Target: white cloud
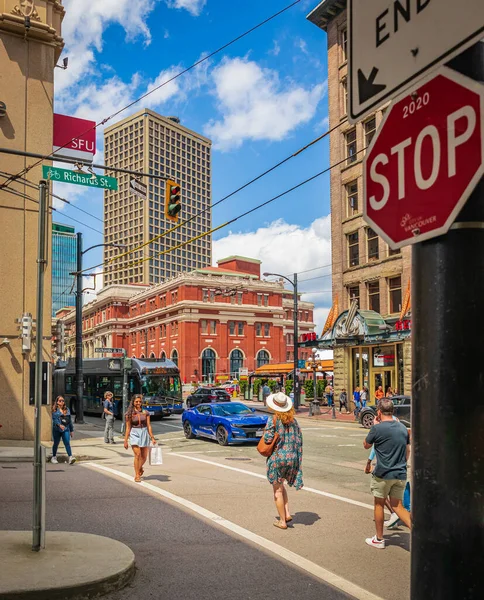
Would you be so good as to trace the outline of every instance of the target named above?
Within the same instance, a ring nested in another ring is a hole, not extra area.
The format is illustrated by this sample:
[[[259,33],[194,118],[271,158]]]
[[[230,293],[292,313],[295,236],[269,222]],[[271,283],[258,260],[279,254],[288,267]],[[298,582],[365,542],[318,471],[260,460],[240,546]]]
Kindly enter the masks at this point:
[[[268,54],[275,56],[278,56],[281,50],[281,48],[277,40],[274,40],[274,44],[272,49],[268,51]]]
[[[93,300],[96,298],[99,292],[103,287],[103,267],[98,267],[92,272],[96,275],[92,277],[83,277],[83,285],[87,288],[95,288],[86,290],[84,294],[84,304]]]
[[[298,272],[299,290],[305,292],[301,299],[316,303],[315,318],[318,334],[321,331],[331,304],[331,248],[330,215],[316,219],[306,228],[294,224],[290,224],[280,219],[249,232],[230,232],[226,237],[213,241],[214,261],[232,255],[241,255],[262,260],[261,272],[275,272],[291,277],[292,273]],[[327,267],[305,273],[301,272],[325,265]]]
[[[256,62],[245,59],[236,58],[224,60],[212,73],[218,105],[222,116],[222,120],[209,122],[205,128],[205,133],[212,138],[216,147],[224,150],[240,147],[244,140],[282,140],[296,127],[309,121],[313,118],[318,104],[326,90],[326,86],[322,83],[308,89],[289,81],[283,87],[276,71],[260,67]]]
[[[295,43],[296,45],[305,55],[309,55],[308,46],[307,48],[307,43],[304,39],[300,38],[297,38]]]
[[[168,7],[172,8],[181,9],[185,9],[189,12],[194,16],[198,16],[201,12],[206,3],[206,0],[167,0]]]

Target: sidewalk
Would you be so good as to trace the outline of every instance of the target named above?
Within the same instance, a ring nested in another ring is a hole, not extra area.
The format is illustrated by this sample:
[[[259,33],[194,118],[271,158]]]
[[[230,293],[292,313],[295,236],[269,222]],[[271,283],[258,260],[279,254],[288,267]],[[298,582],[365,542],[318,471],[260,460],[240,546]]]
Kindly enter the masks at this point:
[[[344,413],[339,413],[339,407],[335,410],[336,419],[333,419],[332,413],[332,409],[325,406],[321,406],[321,415],[317,416],[309,416],[309,405],[301,405],[297,412],[297,418],[310,419],[310,420],[325,421],[342,422],[358,426],[362,426],[356,421],[353,413],[346,414]],[[261,412],[271,412],[262,402],[252,401],[239,400],[251,408],[254,408]]]

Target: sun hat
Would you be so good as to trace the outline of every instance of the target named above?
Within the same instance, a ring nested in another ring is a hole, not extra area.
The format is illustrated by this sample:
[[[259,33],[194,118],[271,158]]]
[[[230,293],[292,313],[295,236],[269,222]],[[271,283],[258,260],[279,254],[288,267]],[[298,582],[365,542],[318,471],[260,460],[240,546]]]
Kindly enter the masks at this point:
[[[293,402],[291,398],[282,392],[278,392],[268,396],[266,400],[267,405],[272,409],[277,412],[287,412],[291,410],[293,406]]]

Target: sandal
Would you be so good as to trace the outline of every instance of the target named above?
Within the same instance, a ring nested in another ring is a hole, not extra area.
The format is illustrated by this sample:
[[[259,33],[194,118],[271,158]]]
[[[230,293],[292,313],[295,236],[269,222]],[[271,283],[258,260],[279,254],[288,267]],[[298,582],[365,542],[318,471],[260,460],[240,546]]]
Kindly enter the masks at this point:
[[[276,521],[272,524],[276,527],[280,529],[286,530],[288,528],[287,525],[283,525],[280,521]]]
[[[140,476],[143,476],[144,472],[144,470],[142,467],[140,470]]]
[[[289,522],[293,521],[293,517],[289,516],[291,517],[287,517],[286,519],[286,523],[290,523]]]
[[[138,474],[134,479],[135,482],[141,482],[141,478]]]

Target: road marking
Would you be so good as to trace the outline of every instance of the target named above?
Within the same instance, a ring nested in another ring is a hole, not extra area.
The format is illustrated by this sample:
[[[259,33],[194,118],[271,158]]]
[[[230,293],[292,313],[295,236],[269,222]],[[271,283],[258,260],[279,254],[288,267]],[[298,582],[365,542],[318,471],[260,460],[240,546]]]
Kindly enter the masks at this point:
[[[165,426],[174,428],[179,429],[183,429],[183,426],[180,426],[167,423],[160,423],[160,425],[164,425]]]
[[[176,456],[195,461],[200,462],[241,473],[266,480],[266,476],[243,469],[222,464],[216,462],[198,458],[191,456],[187,456],[183,454],[172,452],[169,456]],[[304,486],[301,490],[316,494],[364,508],[369,509],[373,511],[374,509],[373,505],[368,504],[348,498],[337,495],[312,488]]]
[[[327,435],[321,435],[318,437],[325,438],[335,438],[340,437],[335,435],[329,434]]]
[[[382,598],[335,574],[278,544],[260,536],[184,498],[175,495],[163,489],[146,482],[134,483],[132,476],[103,465],[95,463],[84,463],[85,466],[110,473],[125,480],[139,488],[148,490],[184,507],[195,513],[195,515],[204,517],[213,523],[247,540],[272,553],[277,557],[285,560],[292,565],[296,566],[324,582],[329,584],[359,600],[383,600]]]
[[[356,447],[356,444],[338,444],[338,447]]]

